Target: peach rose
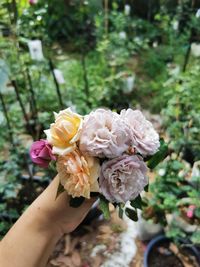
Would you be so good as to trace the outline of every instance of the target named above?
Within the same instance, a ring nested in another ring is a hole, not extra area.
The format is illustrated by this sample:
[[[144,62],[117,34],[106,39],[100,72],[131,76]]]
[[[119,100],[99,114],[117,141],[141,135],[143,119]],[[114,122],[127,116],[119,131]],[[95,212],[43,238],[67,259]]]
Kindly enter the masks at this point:
[[[54,113],[55,117],[55,123],[50,124],[50,129],[43,131],[46,133],[48,142],[53,146],[53,151],[52,149],[53,154],[64,155],[71,152],[72,151],[76,148],[76,143],[79,139],[80,135],[80,131],[82,127],[82,117],[78,114],[72,112],[70,108],[63,110],[58,113]]]
[[[78,197],[82,196],[86,198],[90,198],[90,192],[98,192],[99,188],[97,179],[98,179],[100,168],[99,161],[95,158],[82,155],[80,151],[76,149],[76,150],[64,156],[59,156],[57,163],[57,169],[61,184],[63,185],[68,194],[74,197]]]

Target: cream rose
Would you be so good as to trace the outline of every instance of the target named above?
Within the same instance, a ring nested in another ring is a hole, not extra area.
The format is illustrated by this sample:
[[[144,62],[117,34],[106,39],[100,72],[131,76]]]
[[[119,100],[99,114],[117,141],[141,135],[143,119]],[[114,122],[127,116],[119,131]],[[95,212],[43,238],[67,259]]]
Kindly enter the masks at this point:
[[[76,150],[64,156],[59,156],[57,163],[57,169],[61,184],[63,185],[68,194],[74,197],[79,197],[81,196],[86,198],[90,198],[90,192],[99,192],[99,187],[97,179],[99,175],[100,169],[99,161],[92,157],[87,157],[82,155],[80,151],[76,149]]]
[[[82,129],[80,139],[80,150],[84,153],[96,157],[105,158],[103,157],[112,158],[117,157],[127,150],[131,144],[132,139],[131,138],[131,134],[130,127],[122,120],[118,114],[109,110],[102,109],[98,109],[92,112],[85,118]]]
[[[55,123],[50,124],[50,129],[44,131],[47,136],[47,139],[49,143],[53,146],[53,151],[52,149],[53,154],[64,155],[72,151],[76,148],[76,143],[79,139],[82,125],[82,116],[73,112],[72,112],[70,108],[63,110],[58,113],[54,113],[55,117]]]

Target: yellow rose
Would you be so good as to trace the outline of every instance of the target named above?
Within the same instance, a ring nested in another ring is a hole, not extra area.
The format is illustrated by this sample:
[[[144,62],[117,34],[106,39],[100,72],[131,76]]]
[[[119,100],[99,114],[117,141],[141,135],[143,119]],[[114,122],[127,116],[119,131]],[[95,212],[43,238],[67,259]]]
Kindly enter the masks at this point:
[[[59,156],[57,163],[57,169],[61,184],[63,185],[68,194],[74,197],[78,197],[82,196],[86,198],[90,198],[90,192],[98,192],[99,188],[98,181],[100,167],[98,159],[91,157],[83,156],[80,151],[76,149],[76,150],[64,156]]]
[[[46,133],[48,142],[53,146],[53,151],[52,149],[53,154],[64,155],[72,151],[76,148],[76,143],[78,140],[80,136],[80,131],[82,127],[82,117],[78,114],[72,112],[70,108],[63,110],[58,113],[54,113],[55,117],[55,123],[54,123],[50,125],[50,129],[43,131]]]

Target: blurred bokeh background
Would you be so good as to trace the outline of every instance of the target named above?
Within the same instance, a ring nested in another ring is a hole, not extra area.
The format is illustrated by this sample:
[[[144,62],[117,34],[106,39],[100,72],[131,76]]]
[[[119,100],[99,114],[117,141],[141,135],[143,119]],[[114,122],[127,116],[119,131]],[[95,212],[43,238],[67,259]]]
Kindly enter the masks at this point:
[[[85,1],[71,0],[1,0],[0,7],[0,235],[3,236],[26,208],[44,189],[55,174],[54,169],[44,170],[33,166],[29,158],[29,149],[32,141],[45,137],[43,132],[53,120],[53,112],[70,106],[75,111],[85,114],[97,107],[107,107],[117,111],[128,107],[141,109],[168,144],[168,155],[164,162],[158,165],[155,171],[149,173],[150,181],[149,193],[145,195],[147,204],[139,216],[139,222],[132,224],[117,220],[114,212],[110,223],[102,221],[97,207],[85,223],[86,228],[76,232],[75,237],[65,236],[54,253],[50,266],[80,266],[84,267],[113,266],[142,266],[146,245],[144,241],[149,240],[156,234],[161,232],[171,239],[168,252],[161,250],[154,253],[148,266],[187,266],[199,266],[197,261],[192,262],[172,245],[180,242],[197,249],[200,242],[200,80],[200,0],[91,0]],[[129,236],[133,242],[121,252],[125,257],[120,264],[109,256],[122,247],[123,234]],[[170,253],[177,256],[182,265],[166,263]],[[158,265],[153,261],[158,256],[164,259],[164,265]],[[98,223],[92,226],[98,216]],[[130,232],[134,228],[138,231]],[[129,246],[133,246],[132,253]]]

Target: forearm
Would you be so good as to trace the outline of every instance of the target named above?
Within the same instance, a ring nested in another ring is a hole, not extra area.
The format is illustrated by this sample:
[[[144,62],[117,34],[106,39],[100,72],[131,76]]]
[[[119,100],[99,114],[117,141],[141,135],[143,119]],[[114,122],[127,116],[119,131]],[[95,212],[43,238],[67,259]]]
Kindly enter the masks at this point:
[[[0,243],[0,265],[6,267],[44,267],[55,245],[64,233],[68,233],[74,230],[81,222],[89,210],[95,199],[85,200],[79,209],[69,207],[69,198],[66,192],[62,193],[56,200],[56,194],[59,181],[57,176],[43,193],[35,200],[10,230]]]
[[[45,231],[47,232],[40,231],[33,225],[23,221],[16,224],[2,241],[0,245],[0,265],[6,267],[28,267],[26,266],[33,267],[44,267],[46,264],[50,254],[54,247],[58,239],[58,235],[57,235],[50,231]]]
[[[0,244],[0,262],[2,266],[7,267],[28,267],[43,267],[46,263],[51,252],[56,243],[62,234],[58,227],[48,217],[48,204],[51,206],[55,205],[55,196],[56,192],[57,180],[55,179],[52,183],[42,194],[25,212],[10,230]],[[51,193],[55,191],[55,195]]]

